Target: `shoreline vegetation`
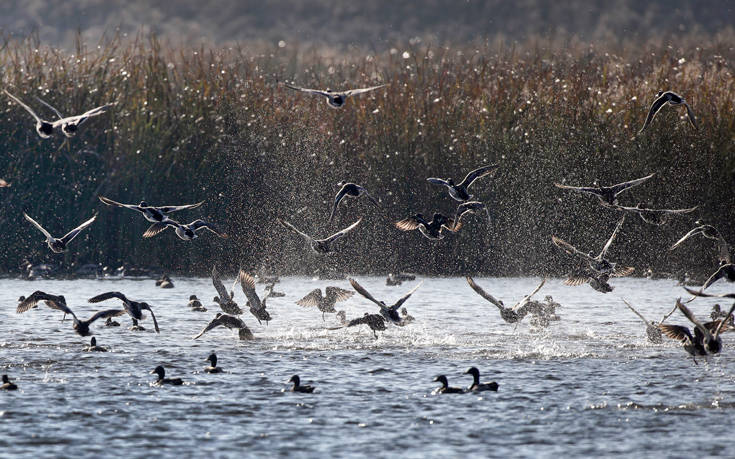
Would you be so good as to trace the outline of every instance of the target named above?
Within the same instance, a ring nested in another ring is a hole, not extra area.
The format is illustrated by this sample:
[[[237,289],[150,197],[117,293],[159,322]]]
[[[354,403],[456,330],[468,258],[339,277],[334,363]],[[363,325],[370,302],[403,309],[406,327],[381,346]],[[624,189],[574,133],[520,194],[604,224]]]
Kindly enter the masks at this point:
[[[68,272],[88,262],[109,266],[157,266],[174,273],[206,275],[213,267],[292,274],[413,272],[438,275],[563,275],[576,265],[550,242],[553,234],[582,249],[597,252],[619,220],[619,212],[601,207],[595,198],[554,188],[554,182],[576,185],[612,184],[656,173],[654,179],[620,196],[624,205],[671,209],[699,206],[697,210],[658,228],[629,215],[609,256],[622,265],[671,277],[687,273],[706,276],[718,267],[715,241],[694,238],[673,252],[667,249],[699,220],[715,225],[728,241],[735,242],[735,84],[733,69],[735,34],[730,30],[711,36],[688,35],[669,42],[653,39],[633,45],[589,45],[574,40],[472,43],[442,47],[419,42],[398,44],[383,52],[355,49],[346,54],[321,55],[316,48],[301,49],[291,44],[189,48],[166,44],[149,35],[127,40],[112,36],[95,45],[78,42],[74,51],[55,49],[33,39],[6,39],[0,49],[2,87],[43,112],[34,97],[39,96],[66,114],[107,103],[116,104],[105,114],[89,120],[74,139],[38,139],[29,113],[0,94],[0,177],[12,185],[0,189],[0,222],[5,230],[0,242],[0,274],[19,273],[23,262],[60,264]],[[477,181],[471,191],[490,208],[491,220],[470,216],[462,230],[436,243],[396,229],[392,223],[416,213],[453,215],[456,206],[443,189],[427,182],[426,177],[462,178],[467,171],[494,162],[500,166],[495,175]],[[221,226],[231,237],[225,241],[207,233],[193,242],[180,241],[170,230],[148,240],[140,237],[148,225],[139,214],[99,203],[99,194],[121,202],[167,205],[206,201],[202,207],[173,216],[185,223],[201,217]],[[65,254],[50,254],[37,233],[21,216],[25,211],[56,233],[98,210],[99,217]],[[340,254],[318,257],[275,219],[288,220],[309,234],[328,235],[361,217],[362,225],[342,241]],[[280,81],[313,88],[346,89],[384,84],[389,86],[351,99],[341,110],[330,109],[323,100],[283,88]],[[691,129],[680,107],[665,107],[643,134],[637,135],[657,91],[673,90],[687,99],[698,119],[699,130]],[[382,202],[380,209],[363,200],[344,200],[332,225],[328,223],[330,207],[341,179],[360,183]]]

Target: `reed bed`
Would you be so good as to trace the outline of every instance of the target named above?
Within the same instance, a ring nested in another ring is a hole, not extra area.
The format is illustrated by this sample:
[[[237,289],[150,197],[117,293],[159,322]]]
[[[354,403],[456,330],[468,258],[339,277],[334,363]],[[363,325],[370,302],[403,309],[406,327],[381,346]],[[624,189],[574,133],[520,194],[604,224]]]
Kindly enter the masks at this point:
[[[711,240],[695,240],[673,253],[666,249],[699,219],[717,225],[730,241],[735,241],[735,120],[732,33],[697,42],[663,43],[651,41],[635,48],[609,49],[566,41],[561,46],[536,40],[510,45],[498,41],[447,47],[408,43],[382,53],[321,54],[319,50],[260,45],[222,48],[187,48],[162,44],[153,36],[127,41],[114,37],[92,46],[79,42],[72,53],[41,45],[31,37],[22,41],[6,40],[0,52],[1,85],[46,115],[33,96],[42,97],[67,115],[109,102],[116,104],[107,114],[88,121],[75,139],[38,139],[30,115],[3,95],[0,99],[0,176],[13,185],[0,190],[0,220],[5,230],[0,245],[2,270],[15,271],[24,261],[61,263],[68,269],[83,264],[158,266],[170,271],[194,274],[208,273],[212,266],[308,274],[324,270],[375,273],[405,270],[433,274],[485,273],[494,275],[563,274],[573,263],[549,242],[552,233],[596,253],[621,215],[600,207],[595,199],[554,188],[554,181],[572,184],[615,183],[657,172],[654,180],[627,193],[623,201],[633,206],[640,201],[657,208],[699,207],[696,213],[661,227],[648,226],[631,215],[610,255],[623,264],[665,273],[710,272],[716,265],[716,250]],[[392,222],[415,213],[454,213],[455,206],[444,190],[425,181],[428,176],[461,178],[469,170],[487,162],[501,165],[494,177],[479,180],[472,191],[492,208],[492,222],[470,218],[461,232],[437,243],[394,229]],[[178,204],[207,200],[204,207],[175,216],[187,222],[202,217],[222,225],[231,237],[225,241],[208,234],[188,244],[168,232],[149,240],[140,238],[148,223],[132,212],[103,206],[96,198],[100,194],[122,202]],[[300,240],[275,223],[279,216],[316,235],[328,235],[359,217],[364,216],[362,227],[344,241],[342,253],[329,257],[313,256]],[[63,255],[50,255],[36,230],[21,218],[23,210],[41,221],[53,233],[63,233],[97,211],[101,218]],[[636,136],[656,92],[672,88],[690,101],[701,127],[695,132],[676,109],[664,109],[644,135]],[[351,99],[342,110],[330,110],[323,100],[282,88],[280,80],[308,87],[350,88],[386,83],[389,87]],[[346,200],[332,226],[327,221],[337,182],[344,179],[361,183],[382,200],[382,210],[360,200]]]

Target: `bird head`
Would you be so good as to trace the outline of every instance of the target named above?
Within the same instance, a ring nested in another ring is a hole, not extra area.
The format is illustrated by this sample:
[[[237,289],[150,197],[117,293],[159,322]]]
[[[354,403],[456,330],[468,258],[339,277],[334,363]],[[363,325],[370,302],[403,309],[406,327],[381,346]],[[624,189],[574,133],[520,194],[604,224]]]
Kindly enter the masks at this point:
[[[159,365],[155,369],[150,372],[150,374],[157,374],[159,377],[159,379],[163,379],[165,375],[165,371],[163,367]]]
[[[217,357],[215,353],[213,351],[208,357],[206,360],[210,362],[213,368],[214,366],[215,368],[217,361]]]
[[[287,382],[292,383],[297,386],[300,385],[300,377],[297,375],[293,375],[289,380],[289,381]]]
[[[433,381],[435,382],[439,382],[446,386],[448,385],[448,381],[446,377],[447,376],[441,375],[437,376],[436,376]]]
[[[473,377],[479,377],[479,370],[475,367],[471,367],[464,373],[473,375]]]
[[[143,200],[143,201],[140,202],[139,207],[149,207],[147,202]]]
[[[191,295],[189,298],[190,301],[198,300],[197,296],[195,295]]]
[[[91,347],[95,347],[97,346],[96,339],[95,337],[92,337],[90,341],[90,345]]]

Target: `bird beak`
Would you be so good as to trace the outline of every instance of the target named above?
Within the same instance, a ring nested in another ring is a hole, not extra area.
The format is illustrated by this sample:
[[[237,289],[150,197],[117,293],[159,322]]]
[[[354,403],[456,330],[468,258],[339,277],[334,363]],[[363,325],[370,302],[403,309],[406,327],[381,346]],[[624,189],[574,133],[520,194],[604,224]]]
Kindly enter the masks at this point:
[[[148,373],[151,374],[155,374],[156,373],[155,370],[152,370]]]

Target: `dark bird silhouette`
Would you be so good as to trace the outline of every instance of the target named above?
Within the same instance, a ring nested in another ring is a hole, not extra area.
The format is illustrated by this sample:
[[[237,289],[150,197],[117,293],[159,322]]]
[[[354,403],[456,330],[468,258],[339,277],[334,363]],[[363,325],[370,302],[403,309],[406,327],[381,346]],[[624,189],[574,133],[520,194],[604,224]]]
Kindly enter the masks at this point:
[[[96,218],[96,214],[91,218],[69,232],[60,238],[55,238],[37,222],[25,213],[23,213],[24,217],[38,229],[46,238],[46,242],[51,251],[55,253],[61,253],[66,251],[68,245],[73,239],[77,237],[79,233],[92,223]]]
[[[211,366],[205,367],[204,371],[207,373],[213,374],[220,373],[223,371],[221,367],[217,367],[217,358],[216,353],[212,352],[208,357],[206,360],[210,362]]]
[[[501,317],[506,323],[518,323],[529,313],[528,304],[533,295],[538,292],[545,283],[546,279],[545,279],[528,295],[512,307],[506,307],[502,301],[495,298],[483,289],[468,275],[466,279],[471,288],[482,297],[494,305],[499,309]]]
[[[664,334],[669,338],[681,341],[686,351],[692,356],[696,365],[696,356],[705,356],[708,354],[715,354],[720,352],[722,346],[720,333],[728,329],[727,323],[735,307],[734,303],[725,319],[704,323],[699,322],[687,307],[681,303],[680,299],[677,299],[676,307],[695,325],[693,336],[687,327],[676,325],[663,324],[659,326]],[[691,293],[697,296],[711,296],[704,294],[686,289]]]
[[[155,316],[149,304],[145,302],[138,302],[128,299],[126,296],[119,292],[106,292],[89,299],[89,303],[96,303],[115,298],[120,300],[123,304],[125,310],[134,321],[143,320],[142,310],[148,310],[153,321],[156,333],[159,333],[159,327]]]
[[[316,306],[321,313],[324,321],[324,313],[335,313],[336,311],[334,307],[337,302],[341,302],[351,298],[355,292],[331,286],[327,286],[325,289],[325,293],[323,296],[321,289],[315,289],[295,303],[304,307],[312,307]]]
[[[439,382],[442,384],[440,388],[435,389],[432,393],[436,395],[441,394],[450,394],[465,393],[464,389],[453,387],[448,386],[448,381],[445,375],[440,375],[435,377],[433,381],[435,382]]]
[[[201,219],[198,219],[188,224],[183,224],[169,218],[161,223],[155,223],[149,227],[143,235],[144,238],[150,238],[155,236],[169,227],[174,228],[175,233],[181,240],[190,241],[199,237],[198,232],[205,229],[213,233],[221,238],[228,238],[227,234],[223,232],[216,226]]]
[[[589,187],[582,187],[565,185],[557,183],[553,184],[558,188],[596,195],[598,197],[602,204],[607,204],[613,206],[617,205],[617,197],[624,191],[632,187],[639,185],[653,177],[656,174],[650,174],[650,175],[640,178],[610,186],[597,185]]]
[[[286,87],[293,90],[310,94],[319,95],[327,98],[325,99],[331,108],[339,108],[343,107],[349,97],[350,97],[384,87],[385,84],[376,86],[342,91],[332,91],[328,89],[324,90],[310,89],[296,86],[285,83],[281,83]]]
[[[255,289],[255,281],[253,277],[242,269],[240,269],[238,277],[241,287],[248,300],[247,305],[252,315],[257,319],[260,325],[264,320],[267,325],[271,318],[269,313],[266,309],[266,302],[269,296],[267,293],[261,301]]]
[[[431,183],[446,186],[449,193],[452,198],[458,201],[462,202],[471,200],[474,196],[469,193],[468,188],[472,185],[475,180],[486,176],[493,172],[498,166],[496,165],[488,165],[476,169],[468,173],[462,182],[455,184],[452,178],[445,180],[438,178],[426,178]]]
[[[611,205],[604,203],[603,205],[610,208],[621,211],[638,214],[644,222],[652,225],[661,226],[669,223],[672,217],[690,213],[697,209],[699,207],[695,207],[683,209],[651,209],[641,207],[641,203],[634,207],[630,207],[615,205]]]
[[[119,309],[115,309],[100,311],[95,313],[88,320],[80,320],[71,309],[67,307],[65,301],[59,301],[52,298],[45,298],[40,295],[35,297],[35,302],[26,303],[23,307],[18,306],[17,312],[22,313],[32,308],[34,304],[42,299],[47,306],[52,309],[58,310],[73,317],[73,322],[72,327],[77,334],[84,337],[91,335],[90,327],[92,323],[99,319],[105,319],[111,317],[116,317],[125,314],[125,310]],[[34,297],[38,293],[44,292],[34,292],[29,299]],[[64,297],[55,297],[58,299]]]
[[[236,317],[227,314],[217,313],[214,319],[197,335],[193,339],[197,339],[209,331],[220,326],[223,326],[231,330],[237,330],[239,339],[242,340],[250,340],[254,339],[254,335],[242,320]]]
[[[358,226],[362,220],[361,218],[351,225],[332,235],[324,239],[316,239],[301,231],[296,228],[288,222],[280,219],[277,220],[281,225],[304,238],[315,253],[322,254],[326,254],[337,251],[333,247],[335,242],[344,237]]]
[[[340,189],[336,195],[330,215],[329,221],[332,222],[334,216],[341,201],[348,196],[357,198],[364,195],[374,204],[378,207],[380,206],[377,200],[371,196],[365,188],[357,184],[344,181],[340,181],[337,185]]]
[[[617,235],[625,220],[625,216],[623,216],[616,226],[612,234],[598,255],[593,257],[591,253],[585,253],[577,249],[570,244],[555,236],[551,236],[554,244],[562,249],[568,254],[582,259],[587,261],[589,268],[596,273],[619,277],[628,275],[633,272],[634,268],[616,268],[616,264],[605,258],[610,247]]]
[[[399,309],[424,282],[420,283],[405,295],[397,300],[393,305],[387,306],[385,302],[377,300],[354,279],[350,278],[349,281],[353,288],[362,296],[380,307],[380,315],[388,321],[395,324],[401,324],[402,320],[399,314]]]
[[[689,105],[687,103],[681,96],[671,91],[660,91],[657,95],[649,110],[647,117],[642,128],[640,129],[639,134],[643,132],[650,124],[658,112],[667,104],[671,106],[682,105],[686,107],[687,116],[690,123],[695,129],[698,129],[695,116]]]
[[[131,204],[125,204],[117,202],[103,196],[99,196],[100,201],[107,205],[121,207],[133,210],[141,213],[146,220],[155,224],[158,223],[162,223],[171,220],[166,214],[182,210],[197,208],[205,202],[203,201],[194,204],[174,206],[151,206],[145,201],[141,201],[139,205]],[[153,227],[149,227],[148,231],[156,230]]]
[[[224,313],[232,315],[239,315],[243,312],[234,300],[234,289],[238,282],[238,279],[236,279],[230,292],[225,288],[221,280],[215,265],[213,266],[212,273],[212,282],[218,294],[214,299],[215,303],[219,304],[220,307]]]
[[[9,380],[8,376],[4,374],[3,376],[2,374],[2,385],[0,385],[0,390],[17,390],[18,386],[14,383]]]
[[[475,367],[471,367],[464,373],[473,375],[473,383],[467,388],[467,392],[495,391],[497,391],[499,387],[498,383],[494,381],[487,383],[480,383],[480,374],[479,370]]]
[[[313,393],[316,387],[309,385],[300,385],[300,377],[297,375],[293,375],[288,382],[294,384],[290,390],[292,392],[309,393]]]
[[[153,384],[158,386],[167,385],[173,385],[178,386],[183,384],[183,380],[180,378],[165,378],[165,371],[162,366],[158,366],[149,373],[151,374],[157,374],[158,378]]]
[[[462,224],[456,224],[454,220],[439,213],[434,213],[432,221],[426,221],[422,214],[417,214],[411,217],[395,222],[395,226],[402,231],[411,231],[417,229],[427,238],[433,240],[439,240],[444,238],[443,229],[446,229],[452,232],[456,232],[461,228]]]

